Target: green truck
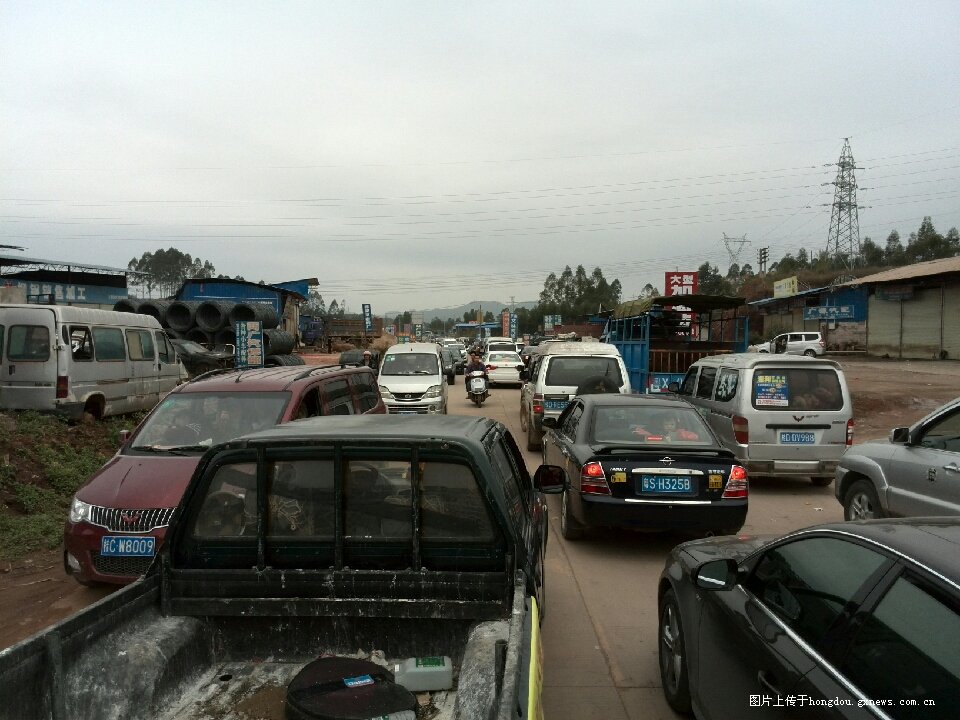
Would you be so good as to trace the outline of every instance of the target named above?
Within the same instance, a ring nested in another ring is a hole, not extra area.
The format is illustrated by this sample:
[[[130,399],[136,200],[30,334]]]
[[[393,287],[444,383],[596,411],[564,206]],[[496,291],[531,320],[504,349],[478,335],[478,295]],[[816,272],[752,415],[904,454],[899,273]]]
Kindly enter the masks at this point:
[[[540,717],[541,656],[538,625],[544,609],[544,558],[547,536],[546,494],[562,491],[563,469],[542,465],[531,479],[514,439],[503,425],[488,418],[352,416],[304,419],[218,445],[204,455],[173,518],[165,543],[144,577],[73,616],[0,653],[0,718],[30,719],[367,717],[498,718]],[[447,664],[451,681],[404,688],[399,670]],[[347,676],[359,662],[377,664],[383,671],[319,680],[314,664],[342,662]]]

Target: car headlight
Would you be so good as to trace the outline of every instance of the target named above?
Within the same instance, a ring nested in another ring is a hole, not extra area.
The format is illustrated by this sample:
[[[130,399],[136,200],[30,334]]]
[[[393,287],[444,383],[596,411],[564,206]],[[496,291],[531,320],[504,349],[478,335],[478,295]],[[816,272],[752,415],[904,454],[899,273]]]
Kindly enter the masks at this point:
[[[435,385],[427,389],[423,396],[424,399],[431,398],[436,398],[441,396],[441,385]]]
[[[84,522],[90,520],[92,505],[81,501],[75,496],[72,502],[69,513],[69,521],[75,523]]]
[[[379,389],[382,397],[385,399],[394,399],[394,397],[390,390],[385,386],[379,384]]]

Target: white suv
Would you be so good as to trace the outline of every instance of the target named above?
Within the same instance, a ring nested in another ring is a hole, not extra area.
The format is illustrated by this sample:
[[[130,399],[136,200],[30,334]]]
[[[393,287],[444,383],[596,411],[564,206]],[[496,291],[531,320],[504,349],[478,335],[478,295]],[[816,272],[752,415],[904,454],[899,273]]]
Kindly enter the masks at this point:
[[[825,351],[825,344],[821,332],[809,332],[805,331],[785,333],[777,336],[768,343],[759,345],[759,352],[764,352],[795,355],[803,355],[811,357],[823,355]]]

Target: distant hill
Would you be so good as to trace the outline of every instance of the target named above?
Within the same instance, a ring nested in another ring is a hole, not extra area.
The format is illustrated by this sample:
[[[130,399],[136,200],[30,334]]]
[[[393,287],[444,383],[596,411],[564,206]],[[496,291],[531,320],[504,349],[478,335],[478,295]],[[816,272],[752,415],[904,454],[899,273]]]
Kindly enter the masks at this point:
[[[435,318],[445,321],[450,318],[461,321],[465,312],[482,309],[483,313],[490,312],[497,316],[506,308],[511,307],[501,302],[500,301],[473,301],[464,305],[448,308],[424,309],[423,314],[424,322],[428,324]],[[537,301],[513,302],[514,309],[520,307],[531,309],[537,305]],[[392,310],[382,314],[388,318],[393,318],[404,310]]]

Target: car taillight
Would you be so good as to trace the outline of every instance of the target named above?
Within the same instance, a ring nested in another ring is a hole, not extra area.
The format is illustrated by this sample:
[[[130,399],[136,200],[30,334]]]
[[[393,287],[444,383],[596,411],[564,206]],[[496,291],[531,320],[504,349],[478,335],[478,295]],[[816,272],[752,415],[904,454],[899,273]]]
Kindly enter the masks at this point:
[[[749,433],[748,420],[744,417],[736,415],[732,417],[732,423],[735,439],[738,444],[747,445],[749,440]]]
[[[68,395],[68,390],[69,380],[67,376],[58,376],[56,383],[56,399],[65,399]]]
[[[818,343],[821,348],[825,348],[825,341],[821,338],[818,342]]]
[[[726,486],[721,498],[748,498],[748,478],[746,469],[741,466],[734,465],[731,470]]]
[[[598,462],[588,462],[583,467],[581,471],[580,482],[580,489],[582,494],[593,494],[610,495],[610,490],[605,478],[604,470]]]
[[[846,445],[850,447],[853,443],[853,438],[855,426],[855,422],[853,418],[852,418],[847,421],[846,430]]]
[[[542,394],[537,393],[533,395],[532,402],[532,409],[534,414],[538,415],[542,415],[544,411],[543,403],[544,399]]]

